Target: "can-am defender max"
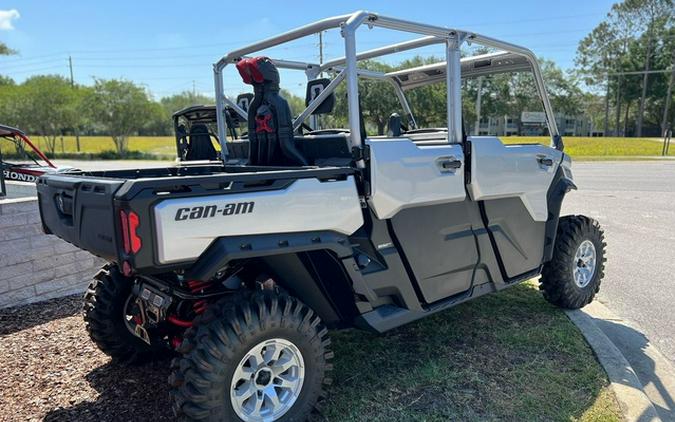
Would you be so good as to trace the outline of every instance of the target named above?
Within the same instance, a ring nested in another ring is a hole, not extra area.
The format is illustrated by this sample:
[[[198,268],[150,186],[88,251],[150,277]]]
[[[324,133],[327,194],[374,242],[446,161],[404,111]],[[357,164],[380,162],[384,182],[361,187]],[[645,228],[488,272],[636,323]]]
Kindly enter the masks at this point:
[[[565,308],[579,308],[592,301],[603,277],[605,245],[599,224],[585,216],[559,217],[562,198],[575,185],[535,56],[529,50],[474,33],[394,19],[367,11],[322,20],[232,52],[214,64],[216,106],[187,109],[175,116],[180,165],[170,168],[87,172],[42,176],[38,183],[39,203],[45,230],[110,261],[94,278],[85,296],[85,320],[92,340],[118,362],[151,359],[173,349],[181,355],[172,362],[171,393],[175,415],[188,420],[304,420],[315,408],[330,377],[332,353],[327,328],[352,326],[382,332],[538,275],[546,300]],[[552,145],[504,145],[495,136],[465,136],[461,123],[461,78],[520,71],[532,72],[544,109]],[[321,64],[253,57],[253,53],[329,29],[340,29],[345,45],[345,56]],[[359,77],[390,82],[404,115],[391,114],[388,136],[366,136],[359,104]],[[447,128],[419,129],[405,96],[408,89],[444,81],[447,88]],[[359,69],[359,61],[440,43],[446,50],[446,62],[388,73]],[[301,70],[308,76],[307,108],[294,120],[279,90],[278,68]],[[362,25],[419,34],[422,38],[357,53],[355,33]],[[346,83],[349,129],[317,128],[316,115],[331,112],[336,102],[335,87]],[[255,92],[232,102],[223,94],[223,69],[233,64]],[[460,46],[467,41],[500,50],[490,54],[460,58]],[[247,135],[239,136],[239,121],[247,125]]]

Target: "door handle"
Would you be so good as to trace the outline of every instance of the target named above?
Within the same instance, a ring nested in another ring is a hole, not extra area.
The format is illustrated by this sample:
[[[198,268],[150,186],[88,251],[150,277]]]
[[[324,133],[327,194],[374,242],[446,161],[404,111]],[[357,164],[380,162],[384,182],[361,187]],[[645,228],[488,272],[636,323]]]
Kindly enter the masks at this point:
[[[553,166],[553,159],[552,159],[548,157],[538,157],[537,160],[539,164],[545,166],[549,166],[547,167]]]
[[[461,160],[451,158],[449,159],[445,159],[438,162],[439,166],[444,170],[449,171],[453,171],[458,169],[461,168],[462,163]]]

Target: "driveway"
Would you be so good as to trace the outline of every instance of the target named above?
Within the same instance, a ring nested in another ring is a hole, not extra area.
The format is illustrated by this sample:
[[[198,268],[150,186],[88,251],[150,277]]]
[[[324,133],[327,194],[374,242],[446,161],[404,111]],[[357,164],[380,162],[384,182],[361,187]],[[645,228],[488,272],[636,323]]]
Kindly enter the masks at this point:
[[[578,162],[573,165],[574,178],[580,190],[569,193],[563,204],[563,214],[582,213],[598,219],[605,230],[608,251],[605,280],[599,295],[599,300],[621,317],[638,325],[647,337],[671,362],[675,364],[675,162],[640,161],[636,162]],[[630,361],[630,351],[624,353]]]

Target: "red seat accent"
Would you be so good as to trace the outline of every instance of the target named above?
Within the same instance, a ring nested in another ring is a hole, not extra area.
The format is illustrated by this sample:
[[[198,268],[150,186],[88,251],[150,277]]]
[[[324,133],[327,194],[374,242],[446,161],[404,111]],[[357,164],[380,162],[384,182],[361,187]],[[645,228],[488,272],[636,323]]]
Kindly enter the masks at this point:
[[[264,132],[271,133],[273,132],[273,128],[270,126],[270,122],[272,118],[272,114],[268,114],[261,116],[257,116],[255,117],[256,123],[256,133]]]

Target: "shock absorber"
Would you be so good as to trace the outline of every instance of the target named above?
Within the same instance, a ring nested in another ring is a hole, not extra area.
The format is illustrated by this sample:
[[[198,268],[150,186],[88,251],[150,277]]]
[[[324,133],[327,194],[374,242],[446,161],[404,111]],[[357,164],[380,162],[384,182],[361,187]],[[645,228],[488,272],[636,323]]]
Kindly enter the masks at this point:
[[[213,285],[213,281],[190,280],[186,283],[188,288],[192,294],[199,294]],[[198,299],[192,305],[192,310],[196,316],[203,314],[208,307],[208,303],[206,299]],[[181,319],[174,315],[170,315],[165,319],[169,322],[177,326],[184,328],[188,328],[193,325],[193,321]]]
[[[192,293],[195,294],[199,293],[208,288],[214,283],[211,281],[189,280],[187,284]],[[208,303],[205,299],[201,299],[196,301],[193,305],[193,310],[196,315],[200,315],[207,309]]]

